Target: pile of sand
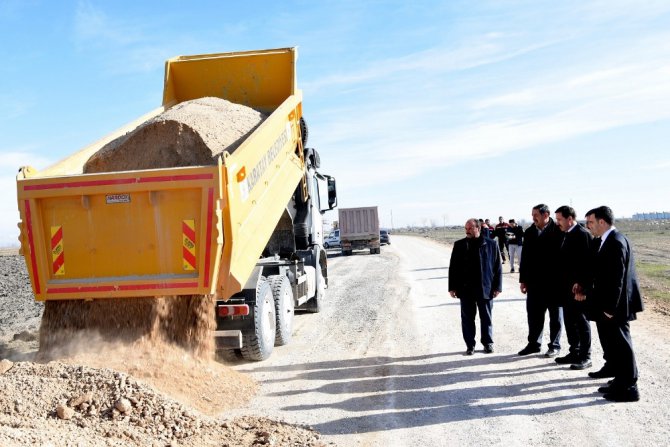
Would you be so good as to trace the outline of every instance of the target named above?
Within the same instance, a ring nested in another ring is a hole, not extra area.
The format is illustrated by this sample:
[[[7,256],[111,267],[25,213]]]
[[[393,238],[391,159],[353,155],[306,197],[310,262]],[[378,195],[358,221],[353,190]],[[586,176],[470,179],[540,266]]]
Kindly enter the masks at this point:
[[[255,388],[251,381],[222,365],[209,364],[188,358],[188,354],[162,350],[151,352],[135,346],[142,353],[139,357],[127,351],[101,346],[102,352],[46,364],[23,362],[0,361],[0,446],[48,445],[129,446],[255,446],[259,445],[322,446],[319,434],[310,429],[260,417],[244,417],[228,420],[220,418],[239,401],[227,400],[231,395],[251,397]],[[73,365],[68,362],[112,363],[123,366],[124,357],[130,353],[129,364],[120,370],[134,369],[133,362],[146,362],[142,380],[113,369]],[[190,399],[185,401],[157,391],[162,383],[169,384],[170,391],[180,387],[190,390]],[[160,356],[166,356],[162,366]]]
[[[14,252],[13,256],[0,256],[0,447],[80,445],[96,446],[157,446],[176,445],[184,447],[281,445],[286,446],[322,446],[320,435],[309,428],[253,416],[231,418],[257,393],[257,385],[250,377],[223,364],[206,359],[158,340],[142,338],[127,345],[106,342],[97,333],[73,331],[61,339],[61,348],[50,351],[53,356],[62,360],[43,364],[31,362],[37,347],[36,337],[43,304],[34,300],[24,261]],[[104,306],[93,312],[99,317],[104,314]],[[109,323],[108,330],[112,333],[114,324]],[[135,303],[137,311],[143,307]]]
[[[266,116],[254,109],[218,98],[206,97],[181,103],[142,124],[127,134],[109,143],[94,154],[84,166],[83,173],[91,173],[204,165],[216,164],[216,158],[224,151],[233,152],[255,128],[263,122]]]

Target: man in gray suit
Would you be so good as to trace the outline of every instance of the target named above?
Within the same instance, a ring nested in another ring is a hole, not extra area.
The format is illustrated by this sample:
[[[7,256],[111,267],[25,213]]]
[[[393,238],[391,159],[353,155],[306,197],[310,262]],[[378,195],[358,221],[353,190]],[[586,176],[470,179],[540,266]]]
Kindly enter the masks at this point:
[[[605,205],[586,212],[587,226],[593,235],[600,240],[599,248],[595,246],[592,270],[592,282],[589,288],[576,296],[581,299],[585,298],[596,323],[606,362],[600,371],[589,373],[592,378],[615,377],[607,386],[600,387],[598,391],[604,394],[605,399],[618,402],[629,402],[638,401],[640,397],[637,385],[638,373],[630,331],[629,322],[636,319],[636,313],[643,311],[643,303],[635,269],[633,255],[629,241],[613,225],[614,219],[612,210]]]

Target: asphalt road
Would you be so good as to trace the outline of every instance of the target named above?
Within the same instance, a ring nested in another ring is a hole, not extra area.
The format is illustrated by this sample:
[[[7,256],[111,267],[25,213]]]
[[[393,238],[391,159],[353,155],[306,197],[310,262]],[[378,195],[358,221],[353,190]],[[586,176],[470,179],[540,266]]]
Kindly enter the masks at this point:
[[[459,302],[447,295],[447,280],[450,248],[427,240],[393,235],[391,246],[383,246],[381,256],[361,252],[349,257],[341,257],[338,250],[331,251],[329,262],[330,285],[322,313],[297,315],[293,341],[287,346],[277,348],[269,360],[261,363],[239,363],[234,368],[248,372],[261,383],[261,392],[241,414],[255,414],[311,425],[324,435],[324,440],[343,446],[503,445],[508,446],[546,445],[651,446],[670,445],[670,395],[667,376],[670,365],[667,318],[647,311],[631,326],[641,375],[639,385],[643,400],[637,403],[619,404],[606,402],[596,390],[606,381],[587,378],[586,372],[573,371],[539,355],[520,357],[515,354],[526,344],[525,297],[518,290],[518,277],[505,267],[504,292],[496,299],[493,310],[495,353],[486,355],[478,343],[476,355],[464,357],[465,346],[461,336]],[[594,371],[603,364],[594,325]],[[564,334],[562,341],[565,354],[568,345]]]

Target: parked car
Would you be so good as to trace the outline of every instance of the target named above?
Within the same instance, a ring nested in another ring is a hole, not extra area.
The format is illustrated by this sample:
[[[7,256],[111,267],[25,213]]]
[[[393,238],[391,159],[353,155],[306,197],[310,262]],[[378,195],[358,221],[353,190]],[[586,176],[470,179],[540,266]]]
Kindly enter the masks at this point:
[[[380,244],[390,244],[390,238],[388,230],[386,230],[382,229],[381,231],[380,229]]]
[[[340,235],[340,231],[339,229],[331,232],[326,239],[325,239],[323,244],[325,249],[337,247],[341,247]]]

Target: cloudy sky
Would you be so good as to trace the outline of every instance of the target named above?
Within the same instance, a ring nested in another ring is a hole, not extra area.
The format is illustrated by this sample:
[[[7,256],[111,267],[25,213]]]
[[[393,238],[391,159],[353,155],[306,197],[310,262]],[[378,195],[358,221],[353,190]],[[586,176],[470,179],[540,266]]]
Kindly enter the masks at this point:
[[[529,219],[532,206],[543,202],[553,208],[570,203],[580,215],[596,205],[608,204],[619,218],[647,211],[670,211],[670,1],[420,1],[292,1],[276,2],[190,1],[133,2],[0,0],[0,189],[0,246],[17,244],[15,173],[22,164],[42,169],[161,104],[164,59],[179,55],[299,46],[298,82],[304,93],[304,112],[310,128],[310,145],[321,151],[322,171],[337,177],[340,207],[378,205],[383,226],[462,224],[469,217]]]

